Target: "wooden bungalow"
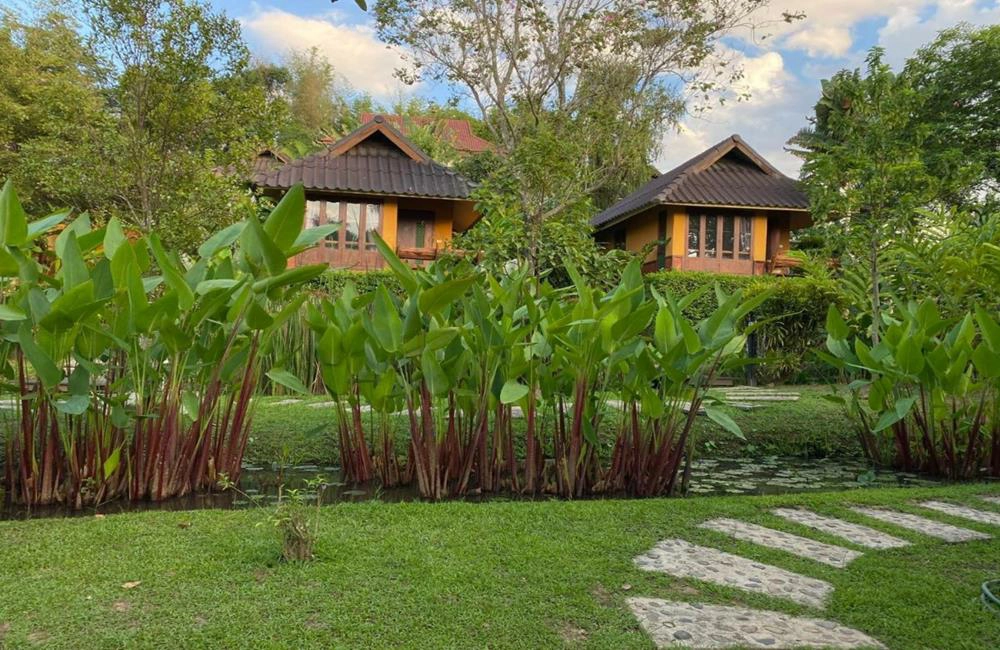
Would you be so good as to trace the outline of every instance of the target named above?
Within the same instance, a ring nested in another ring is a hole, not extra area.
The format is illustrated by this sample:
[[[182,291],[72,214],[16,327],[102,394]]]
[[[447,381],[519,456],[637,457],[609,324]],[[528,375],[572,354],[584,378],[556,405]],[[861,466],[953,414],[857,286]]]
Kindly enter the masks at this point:
[[[781,173],[735,134],[677,167],[653,179],[592,219],[597,238],[606,245],[638,252],[655,242],[644,262],[644,271],[678,269],[741,274],[786,273],[795,262],[786,256],[790,248],[790,232],[811,224],[807,198],[796,181]]]
[[[458,173],[434,161],[381,116],[375,116],[372,120],[318,153],[294,160],[254,176],[255,184],[267,194],[279,196],[297,183],[304,184],[307,201],[305,220],[306,228],[334,222],[341,228],[319,245],[297,257],[295,262],[300,264],[326,262],[335,267],[363,270],[381,268],[384,262],[376,249],[371,233],[376,232],[403,258],[417,264],[435,257],[450,244],[453,233],[469,229],[479,217],[470,198],[473,185]]]

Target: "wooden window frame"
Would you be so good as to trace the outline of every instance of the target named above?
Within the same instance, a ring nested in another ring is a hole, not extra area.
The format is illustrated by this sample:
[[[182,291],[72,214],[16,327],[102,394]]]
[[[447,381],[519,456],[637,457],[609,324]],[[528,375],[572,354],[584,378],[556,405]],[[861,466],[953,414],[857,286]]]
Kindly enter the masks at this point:
[[[752,217],[736,214],[713,214],[701,212],[688,215],[688,228],[686,234],[687,239],[685,249],[687,258],[731,261],[750,260],[752,256],[753,228],[753,221]],[[715,222],[714,253],[710,256],[706,254],[706,242],[708,231],[709,217],[714,217]],[[750,232],[750,246],[748,251],[742,251],[740,247],[743,224],[749,224]],[[691,225],[697,222],[698,246],[696,253],[692,255],[693,250],[690,246]],[[724,234],[727,221],[732,224],[732,247],[728,250],[724,249],[725,238]]]

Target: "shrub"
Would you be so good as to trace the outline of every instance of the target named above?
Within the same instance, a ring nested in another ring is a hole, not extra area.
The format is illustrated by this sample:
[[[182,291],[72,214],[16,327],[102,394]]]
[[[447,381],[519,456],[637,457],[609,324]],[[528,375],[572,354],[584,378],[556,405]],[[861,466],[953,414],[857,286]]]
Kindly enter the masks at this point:
[[[822,346],[825,336],[824,326],[827,310],[830,305],[842,307],[845,299],[834,280],[809,277],[746,276],[690,271],[663,271],[645,275],[646,283],[651,288],[674,295],[698,295],[684,308],[684,316],[693,320],[705,318],[716,306],[714,287],[719,287],[725,294],[740,290],[747,300],[768,291],[770,295],[751,315],[751,319],[764,323],[757,331],[757,355],[761,360],[755,365],[759,380],[769,383],[807,382],[831,378],[831,369],[817,360],[813,352]]]

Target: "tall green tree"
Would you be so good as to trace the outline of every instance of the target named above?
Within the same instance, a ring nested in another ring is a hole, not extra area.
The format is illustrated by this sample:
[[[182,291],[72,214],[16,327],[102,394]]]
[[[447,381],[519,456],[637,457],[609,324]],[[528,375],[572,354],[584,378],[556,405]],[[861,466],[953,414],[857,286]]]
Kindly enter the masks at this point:
[[[6,10],[0,16],[0,178],[11,179],[22,189],[22,198],[30,211],[41,214],[68,207],[82,210],[103,204],[107,199],[110,185],[106,163],[108,150],[115,137],[113,116],[107,112],[102,88],[107,72],[79,34],[79,25],[67,15],[52,10],[27,21]]]
[[[792,141],[803,160],[801,178],[810,199],[813,218],[827,225],[827,231],[840,244],[844,264],[859,263],[866,265],[868,275],[872,339],[879,341],[883,307],[881,257],[888,246],[914,233],[916,226],[916,210],[942,195],[942,185],[927,166],[922,152],[927,130],[913,123],[912,116],[919,105],[920,97],[907,77],[894,73],[883,59],[883,50],[876,48],[868,54],[865,70],[842,71],[825,81],[809,127],[800,132]]]
[[[753,16],[768,0],[650,0],[499,0],[471,3],[460,0],[380,0],[373,5],[377,28],[382,40],[405,49],[413,66],[399,73],[403,80],[431,79],[451,85],[457,93],[471,100],[499,149],[505,169],[496,171],[513,179],[517,208],[526,233],[522,255],[537,266],[543,224],[550,219],[576,212],[581,201],[606,200],[634,182],[637,174],[645,174],[662,129],[677,123],[689,103],[711,95],[740,73],[720,51],[719,40],[734,28],[754,23]],[[584,220],[574,226],[586,230],[588,226]]]
[[[146,231],[156,224],[166,243],[187,250],[216,228],[237,220],[252,206],[245,179],[250,162],[260,147],[273,141],[276,129],[272,103],[266,101],[266,89],[248,73],[250,58],[237,21],[215,12],[200,0],[84,0],[87,29],[98,53],[114,73],[107,91],[117,121],[118,135],[115,149],[103,163],[116,175],[115,205],[125,221]]]
[[[941,32],[936,39],[908,60],[903,72],[922,98],[915,112],[914,122],[928,127],[924,145],[927,164],[935,175],[946,178],[960,174],[959,181],[951,185],[952,194],[944,198],[951,204],[961,207],[974,206],[989,198],[995,199],[1000,192],[1000,64],[1000,24],[978,29],[962,25]]]

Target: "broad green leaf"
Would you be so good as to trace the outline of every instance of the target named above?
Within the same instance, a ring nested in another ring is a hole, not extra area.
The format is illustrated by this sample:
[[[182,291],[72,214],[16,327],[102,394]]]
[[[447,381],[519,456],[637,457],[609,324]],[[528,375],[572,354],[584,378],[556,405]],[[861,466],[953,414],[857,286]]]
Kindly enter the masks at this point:
[[[291,249],[302,230],[304,225],[306,200],[303,186],[300,182],[288,190],[266,219],[263,227],[264,231],[271,239],[280,251],[286,252]]]
[[[850,334],[849,328],[835,305],[831,304],[828,308],[826,322],[826,329],[829,336],[836,340],[845,340]]]
[[[242,221],[230,225],[215,233],[207,240],[199,246],[198,251],[199,256],[206,258],[213,256],[217,252],[230,246],[239,238],[246,225],[247,221]]]
[[[504,404],[509,404],[517,402],[527,396],[530,390],[527,385],[520,383],[515,380],[508,380],[503,386],[500,395],[500,401]]]
[[[27,319],[27,314],[20,310],[7,304],[0,304],[0,321],[19,321]]]
[[[893,409],[883,412],[875,426],[872,432],[878,432],[883,430],[904,419],[912,408],[916,400],[916,397],[907,397],[899,399],[895,403]]]
[[[27,237],[29,241],[33,240],[40,235],[47,232],[57,225],[63,222],[71,214],[68,210],[53,214],[38,220],[29,223],[27,227]]]
[[[241,281],[233,279],[220,279],[206,280],[199,282],[195,288],[195,293],[199,295],[203,295],[215,290],[228,289],[238,285]]]
[[[8,179],[0,192],[0,244],[15,247],[23,246],[27,241],[28,232],[27,225],[27,216],[22,207],[15,191],[12,181]]]
[[[106,226],[103,244],[104,246],[104,254],[107,259],[113,259],[114,255],[122,244],[128,240],[117,217],[112,217]]]
[[[179,308],[183,311],[187,310],[194,304],[195,296],[184,276],[183,270],[179,268],[165,251],[157,235],[153,234],[147,238],[167,286],[177,294]]]
[[[381,237],[378,233],[372,233],[378,250],[396,277],[402,287],[407,293],[412,294],[418,289],[419,285],[413,270],[411,269],[398,258],[395,253]]]
[[[739,426],[728,414],[712,406],[704,405],[705,413],[707,417],[741,440],[747,440]]]
[[[62,380],[63,374],[53,361],[38,345],[34,340],[31,329],[27,322],[23,322],[18,334],[18,342],[25,357],[37,374],[43,385],[49,389],[56,387]]]
[[[21,265],[17,258],[8,250],[6,246],[0,244],[0,277],[18,277],[21,270]]]
[[[470,285],[474,280],[474,276],[466,277],[447,281],[422,291],[419,298],[419,305],[421,312],[427,315],[435,315],[458,300],[467,290]]]
[[[299,394],[310,394],[309,390],[302,380],[286,369],[279,367],[275,367],[267,372],[266,376],[274,382]]]
[[[120,447],[116,447],[104,462],[103,465],[103,476],[106,478],[110,477],[118,468],[120,464]]]
[[[77,394],[53,401],[53,406],[62,413],[70,415],[82,415],[89,407],[90,400],[88,395],[84,394]]]
[[[75,233],[70,233],[67,238],[64,246],[61,259],[64,288],[68,290],[89,280],[89,273],[83,259],[82,252]]]

